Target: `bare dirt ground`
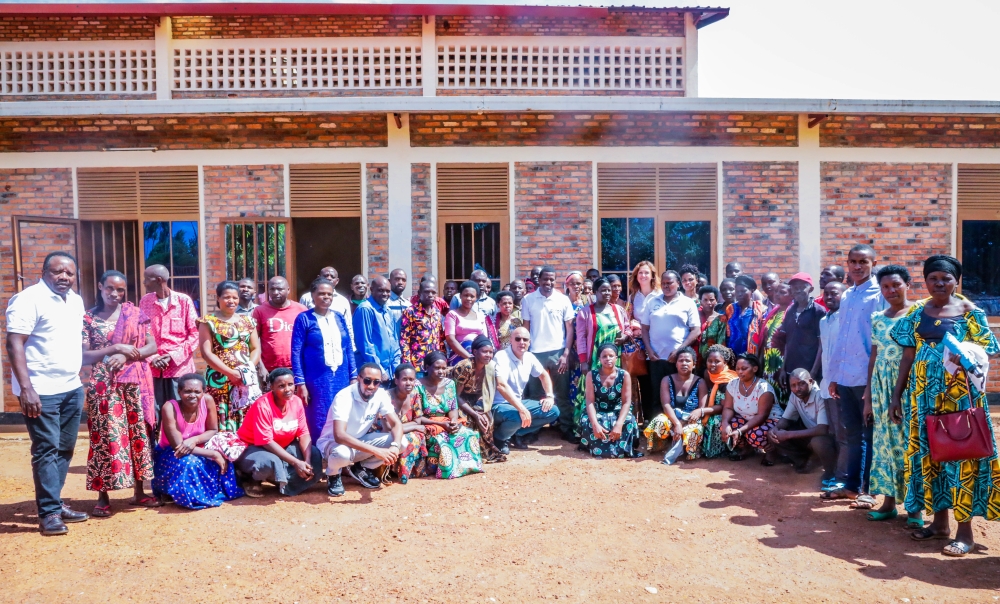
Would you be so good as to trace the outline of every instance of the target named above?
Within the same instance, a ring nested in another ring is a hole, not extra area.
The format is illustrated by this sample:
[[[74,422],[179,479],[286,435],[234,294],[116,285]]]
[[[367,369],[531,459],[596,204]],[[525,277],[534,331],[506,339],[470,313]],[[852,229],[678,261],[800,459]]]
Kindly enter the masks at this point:
[[[37,533],[26,435],[0,435],[0,600],[15,602],[400,602],[404,601],[512,603],[555,600],[574,602],[816,602],[994,602],[1000,600],[1000,525],[976,521],[977,551],[964,559],[948,559],[938,553],[945,542],[911,542],[901,519],[875,524],[843,504],[819,503],[818,474],[796,475],[790,467],[763,468],[756,461],[702,460],[667,468],[656,458],[624,461],[591,459],[547,434],[528,452],[514,452],[509,463],[487,466],[487,473],[450,481],[423,479],[369,493],[346,481],[347,495],[334,501],[320,488],[296,498],[280,499],[273,490],[262,500],[242,499],[214,510],[188,511],[172,506],[152,510],[125,507],[130,492],[113,493],[114,517],[72,525],[69,536],[44,538]],[[73,507],[90,511],[95,497],[84,490],[86,438],[82,433],[64,495]]]

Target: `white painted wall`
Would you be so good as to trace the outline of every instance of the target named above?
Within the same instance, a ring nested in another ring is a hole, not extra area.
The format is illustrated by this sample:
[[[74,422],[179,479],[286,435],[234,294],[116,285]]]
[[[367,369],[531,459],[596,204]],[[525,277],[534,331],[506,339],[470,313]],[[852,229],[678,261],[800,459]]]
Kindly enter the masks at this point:
[[[388,175],[388,197],[389,271],[401,267],[409,276],[407,297],[415,276],[410,275],[412,252],[411,164],[414,160],[409,153],[410,145],[409,114],[400,114],[401,128],[397,127],[394,115],[390,113],[387,117],[388,125],[388,147],[387,151]]]
[[[820,247],[821,225],[821,199],[819,127],[808,128],[808,114],[799,114],[799,143],[800,157],[798,164],[799,226],[799,270],[811,274],[814,282],[818,284],[821,270],[821,251]]]

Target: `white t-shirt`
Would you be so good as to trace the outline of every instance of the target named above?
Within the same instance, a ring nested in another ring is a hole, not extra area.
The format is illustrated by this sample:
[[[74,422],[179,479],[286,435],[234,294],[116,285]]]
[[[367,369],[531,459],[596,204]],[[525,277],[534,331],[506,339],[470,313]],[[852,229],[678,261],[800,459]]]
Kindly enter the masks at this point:
[[[82,298],[71,290],[67,292],[65,300],[47,286],[43,280],[10,298],[6,311],[6,327],[8,333],[28,335],[25,345],[26,364],[31,385],[39,395],[53,395],[69,392],[82,386],[79,374],[82,364],[82,330],[85,311]],[[22,389],[12,373],[12,393],[18,397]]]
[[[573,320],[576,314],[569,298],[563,293],[553,290],[549,297],[544,296],[537,290],[523,297],[521,309],[521,317],[523,321],[530,322],[530,331],[531,341],[529,349],[532,352],[547,352],[565,349],[565,322]]]
[[[839,311],[827,314],[820,321],[819,325],[821,341],[822,354],[821,363],[823,376],[820,385],[821,395],[829,399],[829,387],[830,381],[829,377],[832,367],[833,350],[838,336],[841,315]]]
[[[643,325],[648,325],[650,342],[653,350],[660,359],[666,359],[670,354],[679,349],[692,330],[700,326],[700,319],[697,307],[693,300],[679,293],[672,301],[668,302],[663,299],[662,295],[656,296],[648,296],[644,302],[643,317],[639,322]]]
[[[495,370],[497,382],[505,382],[519,398],[523,393],[530,377],[539,377],[545,370],[539,360],[530,352],[525,352],[522,359],[518,360],[512,350],[508,347],[496,353],[494,357]],[[500,393],[498,388],[494,397],[494,404],[509,403]]]
[[[327,455],[328,447],[332,447],[337,445],[334,433],[334,421],[343,421],[347,423],[346,432],[355,438],[359,438],[368,432],[378,415],[387,415],[391,413],[395,413],[390,396],[386,390],[379,388],[369,401],[364,401],[361,397],[358,384],[351,384],[339,391],[335,397],[330,408],[325,424],[317,443],[317,447]]]
[[[740,392],[740,381],[738,377],[727,384],[727,392],[733,397],[734,403],[733,409],[738,414],[748,420],[758,413],[758,406],[760,397],[766,393],[774,394],[773,390],[768,382],[763,379],[759,379],[756,385],[749,395],[745,396]],[[779,405],[773,403],[768,419],[776,419],[781,417],[781,410]]]
[[[647,320],[644,308],[646,300],[658,296],[662,296],[662,290],[654,290],[648,295],[643,294],[641,290],[636,292],[632,304],[632,310],[633,318],[640,321],[640,324]]]
[[[821,396],[820,389],[814,384],[805,402],[793,393],[789,396],[788,403],[781,418],[792,421],[801,420],[807,429],[813,428],[820,424],[825,425],[829,424],[825,406]]]

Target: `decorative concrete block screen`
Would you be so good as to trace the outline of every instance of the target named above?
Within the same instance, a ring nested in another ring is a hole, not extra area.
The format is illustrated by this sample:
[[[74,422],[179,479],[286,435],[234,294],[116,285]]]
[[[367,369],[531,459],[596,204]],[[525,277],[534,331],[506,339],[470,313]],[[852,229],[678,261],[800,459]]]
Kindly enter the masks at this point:
[[[37,95],[120,94],[147,94],[155,92],[156,71],[154,41],[132,41],[126,42],[104,41],[88,42],[76,41],[72,42],[21,42],[0,44],[0,96]]]
[[[594,38],[496,37],[456,38],[439,38],[438,45],[438,87],[444,89],[535,89],[680,91],[684,89],[683,59],[684,38],[628,38],[608,37]]]
[[[215,40],[174,40],[173,45],[172,89],[179,91],[230,90],[236,91],[259,90],[386,89],[422,89],[421,68],[421,40],[417,38],[315,38],[311,39],[237,39]]]

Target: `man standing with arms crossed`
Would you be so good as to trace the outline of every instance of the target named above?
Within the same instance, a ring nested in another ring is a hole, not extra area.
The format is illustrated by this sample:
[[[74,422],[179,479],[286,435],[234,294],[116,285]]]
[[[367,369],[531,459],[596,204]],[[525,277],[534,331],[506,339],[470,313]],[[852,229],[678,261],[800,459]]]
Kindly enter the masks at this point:
[[[60,499],[79,431],[84,392],[79,375],[82,363],[82,329],[85,310],[82,299],[72,289],[76,281],[77,267],[75,259],[65,252],[53,252],[44,259],[42,280],[12,297],[6,311],[7,330],[6,348],[12,369],[12,391],[19,399],[31,443],[31,461],[41,535],[62,535],[68,532],[65,522],[82,522],[88,520],[88,514],[72,510]]]

